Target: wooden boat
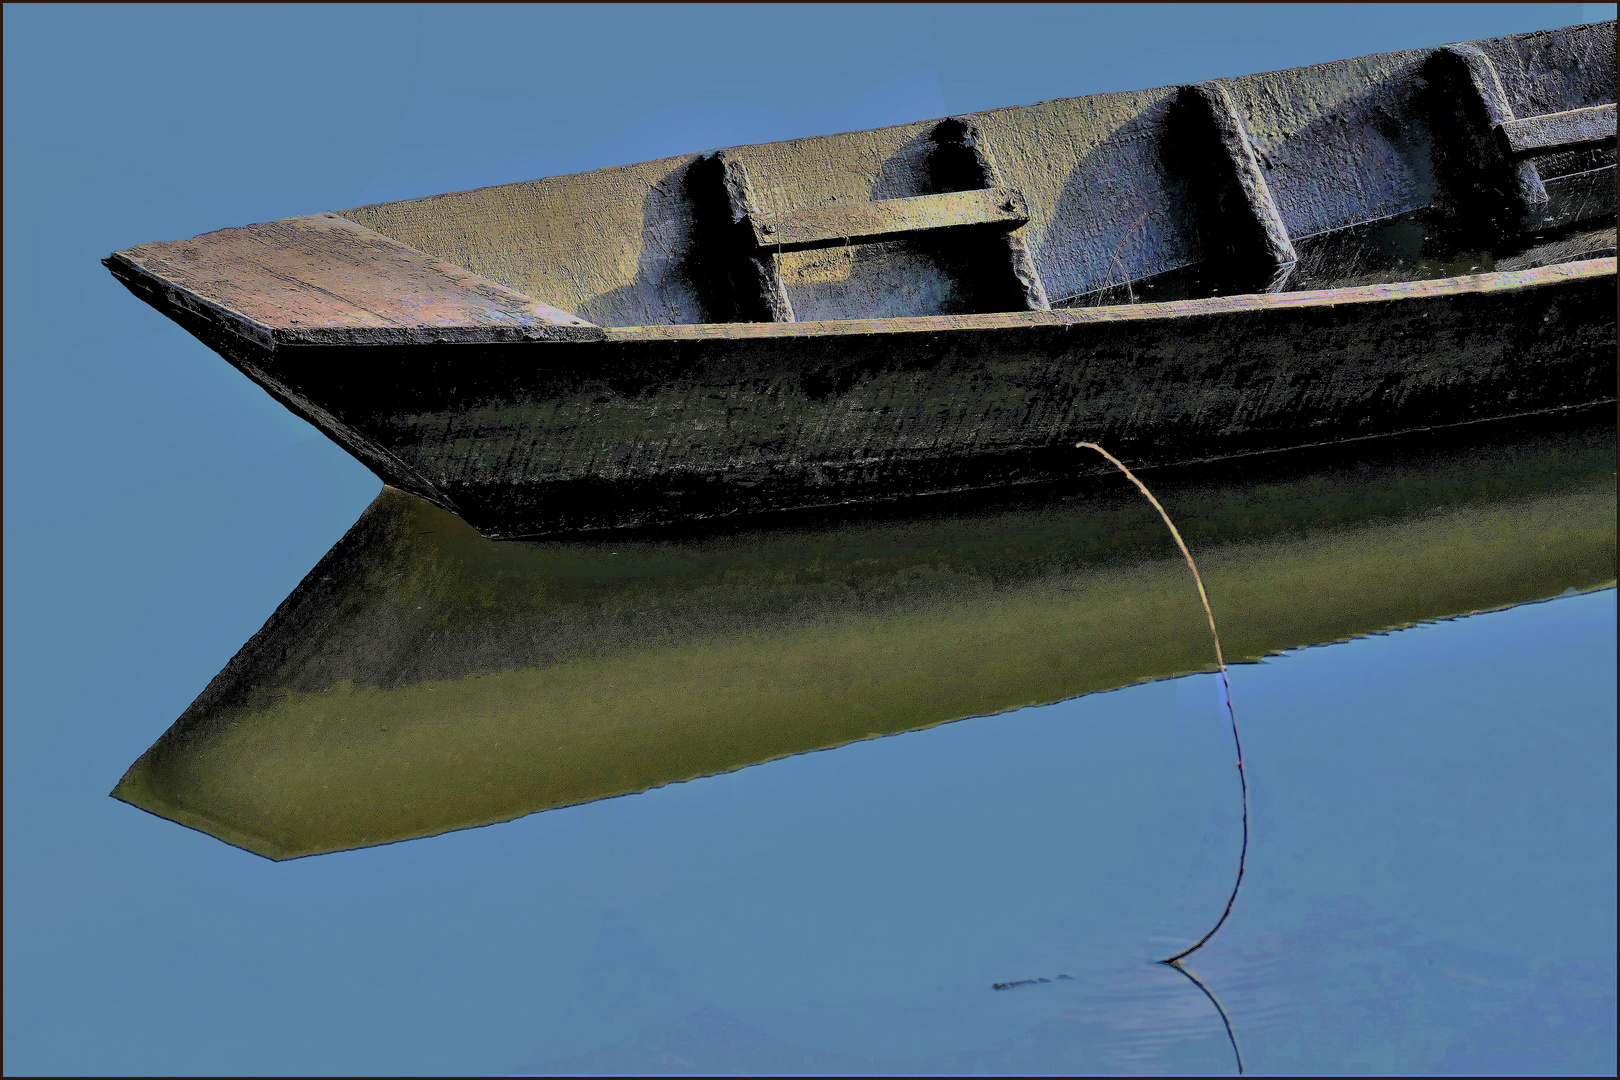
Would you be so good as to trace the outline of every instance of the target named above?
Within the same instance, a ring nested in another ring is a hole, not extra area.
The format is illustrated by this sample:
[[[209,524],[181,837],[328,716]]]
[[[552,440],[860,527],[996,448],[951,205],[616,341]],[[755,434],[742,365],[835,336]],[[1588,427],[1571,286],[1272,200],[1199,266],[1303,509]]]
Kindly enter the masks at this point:
[[[1610,22],[1184,86],[1068,99],[889,128],[750,146],[231,229],[115,253],[104,262],[118,278],[396,486],[459,515],[486,537],[501,539],[864,502],[1038,480],[1082,467],[1072,443],[1098,440],[1137,465],[1188,462],[1582,405],[1615,397],[1615,23]]]

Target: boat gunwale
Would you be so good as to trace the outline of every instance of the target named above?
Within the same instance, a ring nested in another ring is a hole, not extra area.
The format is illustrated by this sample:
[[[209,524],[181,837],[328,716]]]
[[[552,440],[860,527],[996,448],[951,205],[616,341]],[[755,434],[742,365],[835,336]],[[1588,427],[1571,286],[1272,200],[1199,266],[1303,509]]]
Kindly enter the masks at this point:
[[[102,261],[127,286],[142,278],[153,293],[147,301],[165,300],[166,306],[222,321],[240,338],[272,351],[280,347],[349,347],[410,345],[613,344],[846,337],[1007,330],[1158,321],[1432,299],[1461,295],[1508,292],[1617,274],[1616,256],[1560,262],[1526,269],[1362,285],[1334,289],[1248,294],[1080,308],[817,321],[660,324],[633,326],[566,326],[520,327],[448,325],[274,328],[168,279],[120,251]]]
[[[815,337],[1076,326],[1097,323],[1143,322],[1203,316],[1368,304],[1518,290],[1569,281],[1616,275],[1617,257],[1606,257],[1562,262],[1534,268],[1307,291],[1245,294],[1193,299],[1054,310],[793,322],[717,323],[603,327],[608,342]]]
[[[1616,275],[1615,255],[1517,270],[1306,291],[1250,294],[1085,308],[822,321],[701,323],[630,326],[523,328],[455,325],[346,328],[334,327],[269,328],[126,261],[122,265],[159,284],[163,292],[184,295],[228,317],[242,337],[270,347],[350,347],[407,345],[613,344],[846,337],[1075,327],[1084,325],[1147,322],[1434,299],[1462,295],[1507,292]]]

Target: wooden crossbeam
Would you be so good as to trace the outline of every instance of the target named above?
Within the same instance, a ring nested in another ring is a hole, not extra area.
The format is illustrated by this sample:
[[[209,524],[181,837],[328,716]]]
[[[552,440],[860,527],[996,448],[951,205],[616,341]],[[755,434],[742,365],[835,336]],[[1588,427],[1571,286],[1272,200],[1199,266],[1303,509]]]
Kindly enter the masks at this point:
[[[1616,138],[1616,104],[1607,104],[1563,112],[1510,120],[1499,124],[1497,130],[1509,154],[1520,154],[1557,149]]]
[[[1028,211],[1021,193],[1004,187],[805,209],[777,215],[752,214],[748,218],[754,241],[759,248],[787,250],[828,246],[850,242],[864,242],[966,226],[998,226],[1011,229],[1028,222]]]

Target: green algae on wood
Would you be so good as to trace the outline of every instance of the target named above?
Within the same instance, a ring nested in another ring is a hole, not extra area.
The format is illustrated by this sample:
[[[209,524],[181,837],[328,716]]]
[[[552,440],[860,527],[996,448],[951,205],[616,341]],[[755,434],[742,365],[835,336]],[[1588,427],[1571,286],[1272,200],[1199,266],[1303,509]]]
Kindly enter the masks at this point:
[[[426,501],[389,488],[185,713],[130,769],[112,794],[135,805],[277,860],[425,836],[731,770],[778,757],[1210,668],[1207,633],[1188,575],[1149,508],[1105,483],[1023,498],[1017,505],[672,540],[614,538],[586,543],[495,543]],[[1571,430],[1511,432],[1483,425],[1476,445],[1339,447],[1324,462],[1224,464],[1205,476],[1173,472],[1153,481],[1199,558],[1233,661],[1608,584],[1615,578],[1614,427],[1601,421]]]

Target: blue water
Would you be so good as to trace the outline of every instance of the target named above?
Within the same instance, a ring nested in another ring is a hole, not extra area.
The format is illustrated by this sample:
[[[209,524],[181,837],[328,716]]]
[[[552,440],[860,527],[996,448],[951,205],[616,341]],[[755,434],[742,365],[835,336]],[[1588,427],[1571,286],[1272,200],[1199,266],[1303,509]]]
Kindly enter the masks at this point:
[[[1234,1055],[1214,1006],[1184,977],[1151,961],[1201,936],[1223,904],[1238,845],[1238,798],[1229,740],[1211,677],[1199,675],[879,740],[421,842],[274,864],[105,798],[44,870],[8,885],[7,1002],[7,1072],[948,1072],[1233,1072]],[[1249,872],[1230,923],[1187,964],[1222,1002],[1250,1072],[1612,1072],[1615,1067],[1615,593],[1613,589],[1286,655],[1231,673],[1254,797]],[[993,982],[1042,977],[1054,980],[996,992]]]
[[[111,800],[105,794],[376,495],[377,479],[108,277],[97,261],[116,248],[251,222],[734,145],[891,124],[1046,98],[1171,84],[1614,17],[1614,5],[1445,5],[1385,10],[1347,5],[1062,8],[991,16],[967,6],[801,9],[534,7],[372,7],[7,5],[5,19],[5,567],[5,1073],[509,1072],[547,1069],[786,1069],[1227,1070],[1234,1059],[1215,1010],[1191,983],[1146,961],[1203,932],[1224,900],[1237,842],[1235,777],[1209,680],[1161,684],[854,746],[646,794],[419,842],[275,865]],[[1190,964],[1226,1006],[1250,1070],[1614,1071],[1615,597],[1611,591],[1294,655],[1233,673],[1255,791],[1255,848],[1233,920]],[[992,982],[1062,974],[1072,978],[997,993]]]

